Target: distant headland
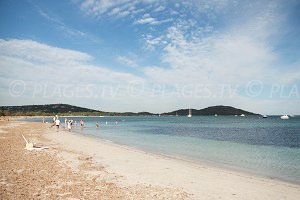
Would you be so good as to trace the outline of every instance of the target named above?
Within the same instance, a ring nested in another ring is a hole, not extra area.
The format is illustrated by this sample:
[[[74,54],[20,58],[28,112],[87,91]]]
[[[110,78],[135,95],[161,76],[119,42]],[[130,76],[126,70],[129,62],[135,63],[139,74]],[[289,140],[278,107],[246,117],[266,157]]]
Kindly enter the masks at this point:
[[[135,116],[158,115],[164,115],[162,116],[170,115],[187,116],[190,110],[191,110],[193,116],[223,115],[258,115],[258,114],[247,111],[229,106],[213,106],[198,110],[197,109],[181,109],[170,112],[162,113],[162,114],[146,112],[108,112],[97,110],[80,107],[67,104],[47,104],[43,105],[33,105],[11,106],[0,106],[0,116],[52,116],[58,114],[62,116]]]

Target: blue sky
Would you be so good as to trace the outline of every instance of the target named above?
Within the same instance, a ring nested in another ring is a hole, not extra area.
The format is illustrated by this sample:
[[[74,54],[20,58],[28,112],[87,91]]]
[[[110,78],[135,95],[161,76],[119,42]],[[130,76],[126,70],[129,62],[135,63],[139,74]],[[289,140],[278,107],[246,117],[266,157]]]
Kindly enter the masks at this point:
[[[229,105],[255,112],[270,114],[300,114],[300,12],[300,1],[296,0],[242,0],[210,0],[171,1],[163,0],[72,0],[68,1],[2,0],[0,4],[0,65],[1,69],[0,80],[0,105],[42,104],[49,103],[66,103],[108,111],[148,111],[157,113],[192,107],[198,109],[215,105]]]

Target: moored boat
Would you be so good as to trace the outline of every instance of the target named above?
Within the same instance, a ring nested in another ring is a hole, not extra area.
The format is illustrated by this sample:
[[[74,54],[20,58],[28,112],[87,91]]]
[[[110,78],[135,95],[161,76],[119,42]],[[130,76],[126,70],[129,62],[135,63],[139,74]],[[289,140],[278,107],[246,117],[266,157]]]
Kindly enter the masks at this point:
[[[287,115],[283,115],[279,118],[284,119],[289,119],[289,116]]]

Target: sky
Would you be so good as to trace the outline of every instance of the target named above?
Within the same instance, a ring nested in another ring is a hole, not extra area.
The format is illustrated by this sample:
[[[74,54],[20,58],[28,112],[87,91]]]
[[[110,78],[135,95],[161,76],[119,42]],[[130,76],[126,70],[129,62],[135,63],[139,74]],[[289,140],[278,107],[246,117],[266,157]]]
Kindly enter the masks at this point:
[[[0,105],[18,105],[64,103],[105,111],[123,112],[128,111],[136,112],[145,111],[160,113],[185,108],[201,109],[209,106],[222,105],[232,106],[261,114],[300,114],[300,0],[200,0],[174,1],[162,0],[45,0],[0,0]]]

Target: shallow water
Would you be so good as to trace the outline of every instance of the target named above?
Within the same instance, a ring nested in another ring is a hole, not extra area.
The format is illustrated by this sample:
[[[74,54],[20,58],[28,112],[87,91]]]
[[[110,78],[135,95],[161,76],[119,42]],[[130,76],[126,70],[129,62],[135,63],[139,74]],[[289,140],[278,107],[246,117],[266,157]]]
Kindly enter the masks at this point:
[[[202,116],[189,118],[185,117],[165,116],[160,117],[156,116],[140,116],[136,117],[73,117],[78,123],[81,118],[85,121],[85,128],[79,129],[79,122],[73,131],[106,139],[117,143],[131,146],[146,150],[195,161],[207,162],[235,169],[251,172],[262,175],[294,182],[300,183],[300,117],[293,117],[288,120],[281,120],[279,116],[269,117],[265,119],[254,116],[239,117],[229,116]],[[97,120],[100,124],[100,128],[94,127]],[[29,119],[36,121],[41,121],[41,119]],[[60,121],[64,121],[63,117]]]

